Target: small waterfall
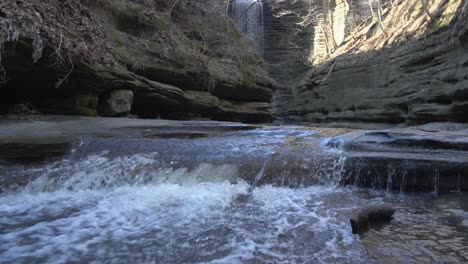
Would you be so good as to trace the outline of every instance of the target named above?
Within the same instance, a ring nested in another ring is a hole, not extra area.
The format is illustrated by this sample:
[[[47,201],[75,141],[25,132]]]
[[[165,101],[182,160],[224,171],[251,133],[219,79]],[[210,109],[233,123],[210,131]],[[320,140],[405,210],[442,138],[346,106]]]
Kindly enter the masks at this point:
[[[232,4],[231,10],[230,14],[235,23],[236,27],[251,41],[259,53],[263,54],[264,33],[263,18],[263,3],[258,0],[234,0]]]

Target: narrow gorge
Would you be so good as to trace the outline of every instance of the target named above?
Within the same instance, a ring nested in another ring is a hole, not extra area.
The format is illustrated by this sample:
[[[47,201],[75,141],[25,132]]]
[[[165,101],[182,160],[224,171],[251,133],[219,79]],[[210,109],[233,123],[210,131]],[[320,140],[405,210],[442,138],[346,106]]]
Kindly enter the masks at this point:
[[[466,122],[464,94],[467,88],[467,59],[465,37],[467,31],[466,4],[462,1],[425,1],[429,9],[425,11],[420,1],[310,1],[269,1],[273,16],[272,28],[281,28],[268,35],[275,43],[265,58],[271,65],[271,77],[286,81],[277,93],[286,98],[280,108],[278,116],[292,123],[301,122],[403,124],[409,125],[448,121],[455,122]]]
[[[462,0],[13,0],[0,0],[0,264],[9,263],[468,263],[468,44],[468,1]]]

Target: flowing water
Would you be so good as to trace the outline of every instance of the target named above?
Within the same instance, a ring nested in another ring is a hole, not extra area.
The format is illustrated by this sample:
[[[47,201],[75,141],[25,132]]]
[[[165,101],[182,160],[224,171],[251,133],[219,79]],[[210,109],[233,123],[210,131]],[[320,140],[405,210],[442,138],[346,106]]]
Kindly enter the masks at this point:
[[[251,41],[259,53],[263,53],[264,32],[263,17],[263,3],[258,0],[234,0],[231,6],[231,10],[230,14],[235,23],[236,27]]]
[[[294,127],[272,127],[246,131],[229,132],[206,137],[202,135],[170,138],[145,137],[141,138],[85,138],[78,140],[71,154],[63,158],[28,164],[21,164],[4,162],[0,164],[0,178],[10,178],[17,183],[3,183],[3,192],[0,196],[0,263],[374,263],[463,263],[468,261],[468,197],[460,193],[442,195],[408,194],[338,186],[346,156],[341,150],[327,147],[328,138],[317,135],[316,131]],[[348,219],[351,211],[361,206],[383,203],[396,207],[397,212],[391,224],[373,227],[370,231],[360,236],[352,234]]]

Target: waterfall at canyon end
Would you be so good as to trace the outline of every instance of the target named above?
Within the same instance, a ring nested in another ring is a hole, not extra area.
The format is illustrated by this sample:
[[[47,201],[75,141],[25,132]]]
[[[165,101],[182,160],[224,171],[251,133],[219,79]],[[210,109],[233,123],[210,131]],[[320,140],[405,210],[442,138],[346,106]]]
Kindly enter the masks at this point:
[[[259,53],[263,53],[264,36],[263,19],[263,2],[256,0],[234,0],[232,4],[231,11],[231,16],[234,21],[236,26],[253,44]]]

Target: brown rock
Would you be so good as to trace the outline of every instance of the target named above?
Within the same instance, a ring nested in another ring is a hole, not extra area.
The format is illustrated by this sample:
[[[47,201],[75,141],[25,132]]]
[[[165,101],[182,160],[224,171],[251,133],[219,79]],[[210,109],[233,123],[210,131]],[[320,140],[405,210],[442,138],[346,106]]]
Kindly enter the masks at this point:
[[[133,99],[133,92],[129,90],[116,90],[112,91],[99,101],[98,111],[100,115],[109,117],[124,116],[130,113],[132,105]]]
[[[215,3],[209,0],[197,1],[190,4],[190,9],[178,4],[177,16],[167,16],[167,8],[173,4],[171,0],[151,1],[134,1],[126,0],[106,1],[106,5],[95,1],[49,0],[39,0],[35,3],[10,1],[0,4],[0,25],[15,25],[11,27],[0,27],[0,40],[2,51],[2,66],[0,70],[0,88],[4,91],[0,100],[0,113],[6,113],[10,106],[26,100],[46,114],[71,114],[95,116],[97,100],[84,101],[74,95],[102,95],[98,113],[105,116],[123,116],[130,110],[131,100],[129,93],[117,95],[111,93],[116,90],[130,90],[134,92],[133,109],[139,117],[168,117],[176,119],[205,116],[205,109],[187,106],[189,101],[183,92],[190,90],[213,93],[219,101],[213,101],[215,109],[224,109],[211,114],[210,118],[225,120],[248,120],[254,122],[263,122],[271,120],[271,111],[265,108],[272,98],[272,82],[267,76],[266,67],[254,52],[252,46],[242,37],[225,15],[225,8],[221,3],[210,16],[200,16],[209,4],[213,11]],[[196,37],[199,30],[207,38],[201,39]],[[213,43],[206,43],[212,36],[216,39]],[[203,45],[210,49],[199,53]],[[196,101],[194,105],[206,104]],[[202,24],[198,19],[204,19]]]
[[[379,222],[387,222],[391,220],[395,211],[393,208],[383,205],[371,205],[373,206],[368,206],[355,210],[352,214],[350,221],[353,233],[355,234],[360,233],[366,230],[369,226],[371,224]]]

